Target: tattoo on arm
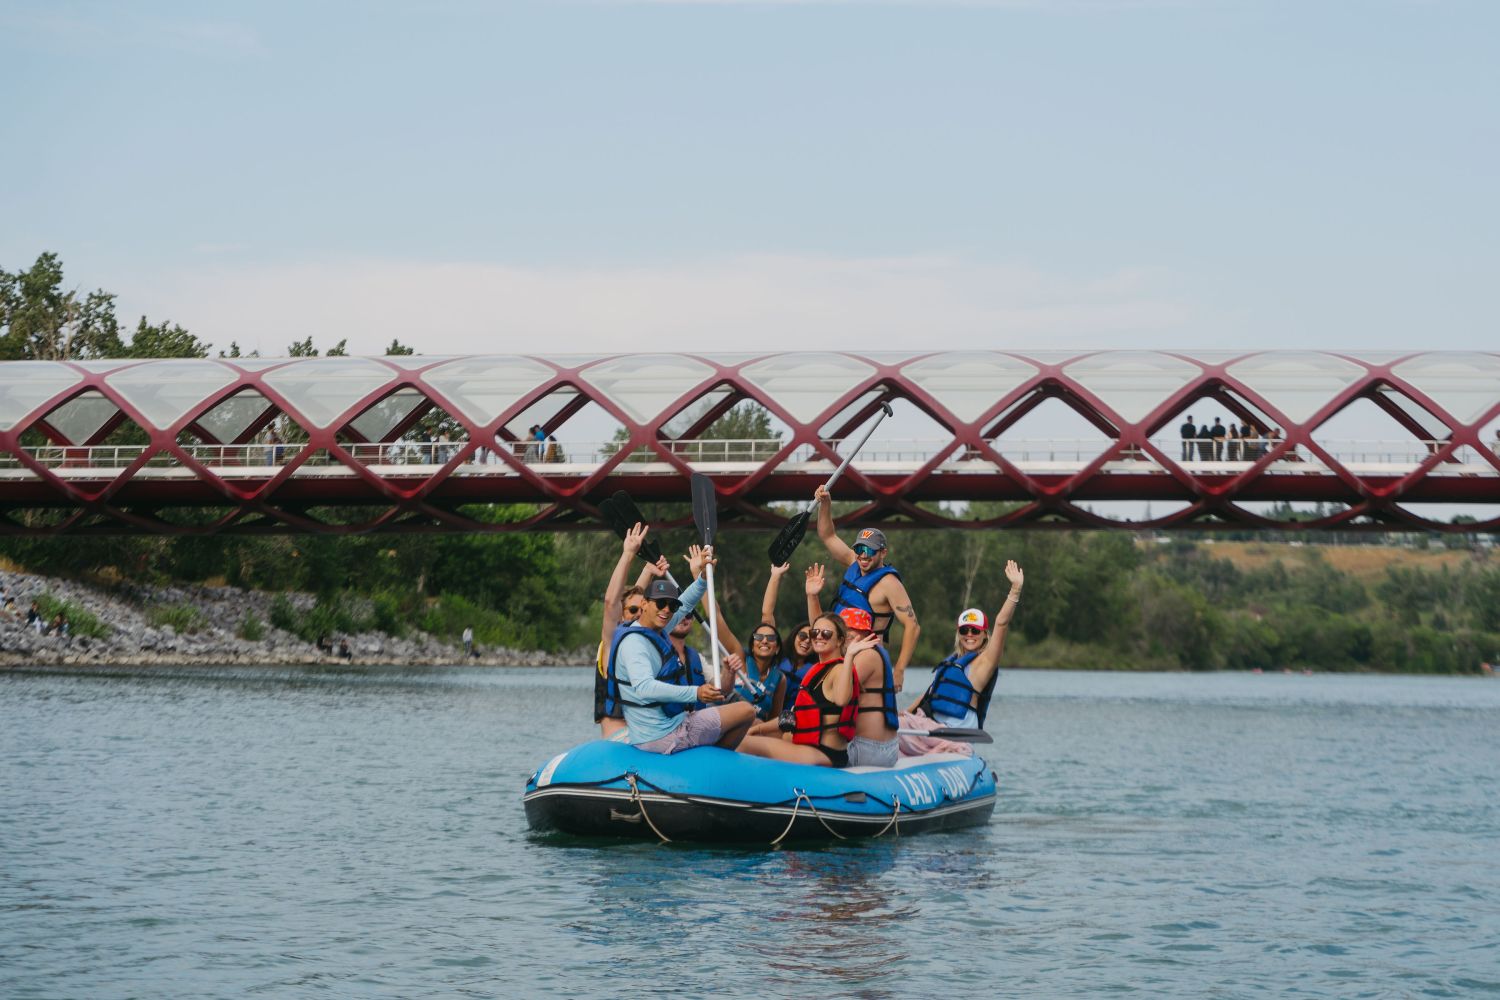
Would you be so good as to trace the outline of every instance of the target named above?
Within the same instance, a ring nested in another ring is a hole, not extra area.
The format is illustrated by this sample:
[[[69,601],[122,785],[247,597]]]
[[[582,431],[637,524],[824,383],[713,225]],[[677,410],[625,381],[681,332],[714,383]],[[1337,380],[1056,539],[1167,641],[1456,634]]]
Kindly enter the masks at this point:
[[[915,622],[917,619],[912,606],[908,605],[894,606],[895,613],[905,619]]]

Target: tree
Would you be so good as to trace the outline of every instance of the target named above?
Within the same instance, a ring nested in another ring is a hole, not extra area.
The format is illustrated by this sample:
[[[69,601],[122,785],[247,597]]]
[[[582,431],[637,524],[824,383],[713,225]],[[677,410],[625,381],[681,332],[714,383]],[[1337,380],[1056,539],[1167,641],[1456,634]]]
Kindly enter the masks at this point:
[[[384,352],[384,356],[411,356],[416,353],[413,348],[402,344],[394,337],[391,343]]]
[[[57,360],[124,356],[112,294],[97,289],[80,298],[79,290],[63,290],[63,267],[56,253],[43,252],[29,270],[10,273],[0,269],[0,360]]]
[[[211,345],[200,340],[178,324],[171,324],[167,321],[154,325],[148,323],[146,316],[141,316],[127,351],[128,356],[138,358],[208,358]]]

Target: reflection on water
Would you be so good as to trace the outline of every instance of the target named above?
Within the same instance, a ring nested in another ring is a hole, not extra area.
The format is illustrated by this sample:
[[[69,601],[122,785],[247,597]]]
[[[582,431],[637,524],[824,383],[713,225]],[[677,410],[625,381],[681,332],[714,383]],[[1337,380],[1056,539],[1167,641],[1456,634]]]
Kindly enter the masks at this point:
[[[1500,777],[1492,767],[1500,683],[1443,678],[1006,674],[993,717],[997,742],[983,753],[1001,780],[995,821],[981,829],[798,849],[723,849],[529,835],[519,801],[525,777],[556,751],[591,738],[589,670],[240,668],[0,672],[0,955],[8,997],[303,995],[427,997],[791,996],[928,997],[937,994],[1093,997],[1110,991],[1184,997],[1270,993],[1460,996],[1500,990],[1491,944],[1500,934],[1500,877],[1485,846],[1500,842]]]

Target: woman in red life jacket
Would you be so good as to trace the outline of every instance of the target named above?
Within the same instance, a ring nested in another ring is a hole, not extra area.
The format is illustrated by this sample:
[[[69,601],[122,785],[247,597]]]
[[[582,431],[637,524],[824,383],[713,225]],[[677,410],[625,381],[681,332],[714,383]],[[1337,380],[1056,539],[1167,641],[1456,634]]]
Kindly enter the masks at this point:
[[[817,662],[809,668],[793,705],[783,713],[780,723],[781,735],[753,735],[745,737],[737,749],[749,754],[805,764],[840,767],[847,766],[847,742],[853,736],[859,696],[858,678],[846,656],[850,657],[878,643],[878,639],[867,639],[845,646],[846,630],[843,622],[835,616],[821,615],[812,624],[810,632]]]

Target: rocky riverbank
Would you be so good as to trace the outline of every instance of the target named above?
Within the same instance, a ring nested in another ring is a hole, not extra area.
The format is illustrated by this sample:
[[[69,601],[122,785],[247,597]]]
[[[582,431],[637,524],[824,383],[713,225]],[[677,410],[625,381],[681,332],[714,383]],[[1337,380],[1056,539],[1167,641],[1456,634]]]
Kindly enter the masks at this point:
[[[593,649],[564,654],[501,648],[481,648],[477,657],[465,657],[461,647],[420,632],[400,638],[377,632],[329,636],[336,648],[341,640],[347,643],[350,657],[326,654],[300,637],[271,625],[271,604],[279,595],[230,587],[116,585],[106,588],[58,578],[8,571],[0,573],[0,583],[15,603],[0,613],[0,667],[39,665],[94,665],[354,664],[424,666],[455,665],[532,666],[591,661]],[[27,612],[34,602],[46,603],[46,596],[87,613],[100,623],[103,635],[86,635],[76,622],[66,637],[27,625]],[[180,629],[162,621],[164,609],[196,609],[191,627]],[[311,594],[285,594],[296,610],[305,612],[314,605]],[[245,638],[247,618],[256,621],[255,638]]]

